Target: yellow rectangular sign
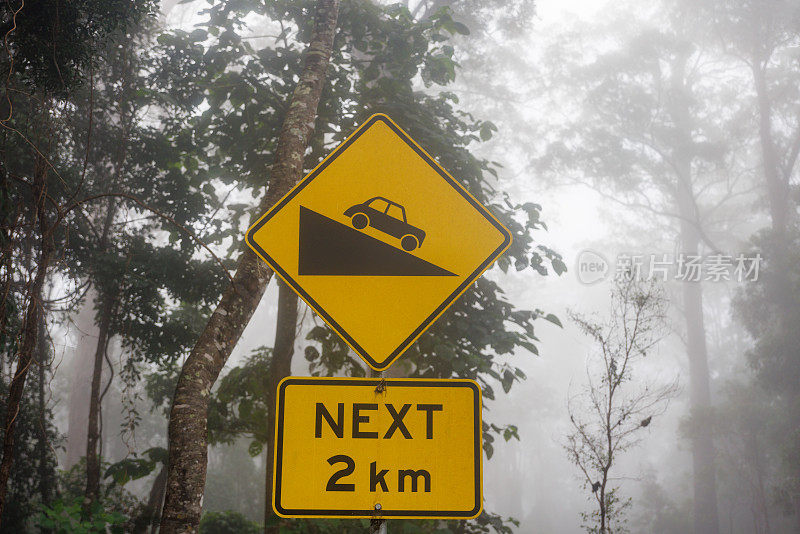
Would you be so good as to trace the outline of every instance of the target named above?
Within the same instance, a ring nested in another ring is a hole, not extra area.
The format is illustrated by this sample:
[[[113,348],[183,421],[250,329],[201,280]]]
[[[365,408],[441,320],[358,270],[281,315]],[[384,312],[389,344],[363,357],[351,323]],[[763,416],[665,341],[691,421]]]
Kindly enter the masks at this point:
[[[276,412],[273,507],[278,516],[286,517],[444,518],[467,519],[479,516],[482,506],[481,394],[478,384],[470,380],[384,379],[376,378],[314,378],[288,377],[279,384]]]

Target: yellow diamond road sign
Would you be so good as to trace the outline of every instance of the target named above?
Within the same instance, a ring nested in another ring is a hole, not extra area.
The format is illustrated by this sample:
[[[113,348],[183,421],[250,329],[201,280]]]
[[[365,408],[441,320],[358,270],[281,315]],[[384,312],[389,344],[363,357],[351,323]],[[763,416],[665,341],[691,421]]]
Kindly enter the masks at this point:
[[[505,227],[387,116],[374,114],[247,231],[247,242],[259,256],[321,316],[375,371],[388,368],[511,244],[511,235]]]
[[[480,514],[482,503],[481,397],[477,382],[466,380],[315,378],[288,377],[279,384],[277,400],[273,490],[273,507],[277,514],[286,517],[357,517],[470,519]]]

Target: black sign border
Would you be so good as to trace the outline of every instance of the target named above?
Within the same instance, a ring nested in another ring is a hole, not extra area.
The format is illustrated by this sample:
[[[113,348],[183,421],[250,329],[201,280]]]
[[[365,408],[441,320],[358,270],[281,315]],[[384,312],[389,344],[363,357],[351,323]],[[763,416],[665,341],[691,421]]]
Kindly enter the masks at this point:
[[[477,383],[470,380],[448,379],[431,380],[419,379],[342,378],[289,377],[281,381],[278,390],[276,413],[275,445],[272,504],[275,511],[279,516],[290,517],[374,518],[421,518],[440,519],[444,518],[469,519],[478,516],[482,509],[482,437],[481,390]],[[321,509],[286,509],[280,506],[282,469],[285,395],[286,388],[290,385],[340,385],[377,387],[382,381],[388,389],[393,386],[402,387],[468,387],[474,391],[474,458],[474,486],[475,504],[473,509],[467,511],[461,510],[436,511],[424,510],[393,510],[383,509],[378,511],[371,509],[361,510]]]
[[[471,284],[510,246],[512,238],[507,229],[459,183],[445,171],[401,129],[385,115],[375,113],[327,158],[250,228],[246,234],[246,241],[279,275],[292,288],[375,370],[380,371],[388,369],[404,351],[408,349],[414,340],[431,325],[440,314],[451,305],[460,294]],[[495,250],[404,340],[399,345],[384,361],[379,363],[336,321],[261,247],[256,243],[253,237],[267,222],[298,194],[331,163],[375,123],[381,121],[394,132],[483,216],[489,222],[503,235],[504,239],[501,245]]]

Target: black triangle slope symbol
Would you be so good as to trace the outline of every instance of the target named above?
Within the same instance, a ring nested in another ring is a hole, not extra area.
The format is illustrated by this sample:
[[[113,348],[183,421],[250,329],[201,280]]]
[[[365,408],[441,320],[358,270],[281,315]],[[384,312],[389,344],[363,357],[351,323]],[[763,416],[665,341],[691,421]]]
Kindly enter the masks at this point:
[[[307,208],[300,206],[299,231],[299,275],[377,276],[456,276],[455,274],[347,226]]]

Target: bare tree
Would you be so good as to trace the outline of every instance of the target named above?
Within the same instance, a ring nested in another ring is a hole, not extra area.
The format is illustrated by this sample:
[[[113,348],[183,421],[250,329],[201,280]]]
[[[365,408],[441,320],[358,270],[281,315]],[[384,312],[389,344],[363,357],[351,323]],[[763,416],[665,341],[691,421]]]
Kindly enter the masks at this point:
[[[611,471],[620,454],[635,446],[641,439],[642,430],[650,424],[653,417],[662,414],[666,409],[670,399],[678,393],[677,379],[667,385],[655,386],[651,384],[637,385],[633,382],[634,369],[660,341],[666,332],[666,302],[660,290],[654,283],[643,284],[630,277],[618,282],[612,293],[611,319],[601,325],[572,312],[571,317],[583,333],[593,338],[599,350],[587,359],[587,384],[581,393],[570,397],[568,401],[568,411],[572,427],[564,447],[570,459],[582,472],[584,487],[592,492],[597,508],[583,516],[587,531],[602,534],[624,531],[624,513],[630,502],[618,494],[617,478],[611,476]]]

